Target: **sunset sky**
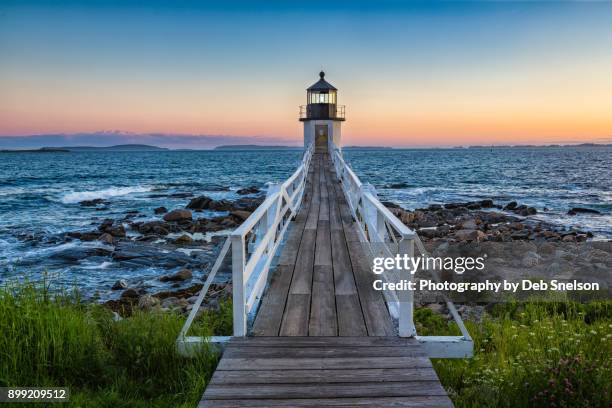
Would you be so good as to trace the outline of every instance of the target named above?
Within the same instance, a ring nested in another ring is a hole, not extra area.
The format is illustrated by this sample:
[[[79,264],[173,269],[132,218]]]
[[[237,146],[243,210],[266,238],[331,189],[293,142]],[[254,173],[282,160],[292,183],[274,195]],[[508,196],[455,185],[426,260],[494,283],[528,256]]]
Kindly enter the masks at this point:
[[[612,143],[612,2],[459,2],[344,1],[331,4],[323,1],[269,2],[60,1],[0,2],[0,136],[121,130],[126,132],[198,135],[263,136],[299,142],[303,134],[298,118],[298,105],[305,104],[305,88],[317,80],[321,67],[327,72],[326,79],[339,89],[339,104],[346,104],[347,120],[343,125],[344,144],[408,146],[445,146],[475,144]]]

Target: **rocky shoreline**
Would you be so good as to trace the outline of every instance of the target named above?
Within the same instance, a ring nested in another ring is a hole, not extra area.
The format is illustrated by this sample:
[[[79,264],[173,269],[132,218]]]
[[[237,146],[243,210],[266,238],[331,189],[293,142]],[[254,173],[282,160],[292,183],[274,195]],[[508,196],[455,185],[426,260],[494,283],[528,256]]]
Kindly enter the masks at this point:
[[[222,233],[236,228],[251,214],[264,199],[263,194],[257,187],[252,186],[236,191],[241,197],[234,201],[214,199],[210,197],[185,194],[189,201],[184,207],[170,210],[164,207],[155,208],[152,215],[145,220],[137,220],[144,215],[134,212],[127,212],[122,219],[105,219],[93,230],[68,232],[65,236],[66,241],[96,242],[102,245],[89,248],[76,247],[54,255],[56,259],[66,262],[76,261],[88,257],[99,257],[129,268],[153,266],[168,271],[156,279],[168,286],[167,290],[150,291],[150,288],[131,284],[122,278],[111,287],[119,295],[103,304],[121,315],[128,315],[135,310],[158,310],[187,313],[191,310],[202,287],[201,283],[223,239]],[[415,230],[426,244],[455,243],[510,243],[520,241],[571,243],[585,242],[593,236],[590,232],[548,224],[533,217],[539,212],[536,208],[512,202],[501,205],[488,199],[473,202],[438,204],[412,211],[403,208],[391,202],[383,202],[404,224]],[[231,298],[231,281],[213,283],[201,311],[218,308],[220,301]],[[107,205],[103,200],[90,200],[79,203],[84,206]],[[223,215],[199,217],[205,211]],[[581,209],[571,209],[576,213]]]

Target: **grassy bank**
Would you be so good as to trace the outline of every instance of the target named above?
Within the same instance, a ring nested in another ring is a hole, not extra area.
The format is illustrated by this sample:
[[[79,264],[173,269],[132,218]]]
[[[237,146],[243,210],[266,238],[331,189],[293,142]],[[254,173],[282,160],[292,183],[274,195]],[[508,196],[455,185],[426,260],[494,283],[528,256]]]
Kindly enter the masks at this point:
[[[466,322],[468,329],[474,340],[475,355],[473,359],[453,360],[434,360],[434,366],[442,382],[457,407],[612,407],[611,389],[612,383],[612,303],[593,302],[585,304],[566,302],[534,302],[521,304],[515,303],[499,305],[486,315],[481,323]],[[448,325],[444,319],[427,309],[422,309],[417,312],[420,333],[459,333],[456,328]]]
[[[187,360],[176,353],[174,342],[184,320],[183,316],[151,312],[139,313],[115,323],[109,311],[101,307],[82,303],[74,293],[51,293],[44,287],[27,284],[0,290],[0,386],[68,386],[71,390],[71,407],[196,407],[219,356],[212,350],[205,350]],[[475,342],[475,357],[471,359],[434,361],[435,369],[457,407],[606,407],[611,405],[612,303],[589,303],[549,302],[500,305],[489,312],[480,323],[466,322]],[[229,334],[231,330],[231,304],[223,303],[219,312],[206,314],[194,324],[193,331],[200,334]],[[415,318],[420,334],[458,334],[457,327],[429,309],[417,309]]]
[[[112,313],[100,306],[83,304],[74,293],[52,293],[45,287],[27,284],[0,289],[0,386],[68,386],[71,391],[71,405],[77,407],[195,407],[215,366],[219,356],[212,350],[205,350],[192,358],[183,358],[175,351],[175,339],[185,319],[181,316],[165,313],[137,313],[128,318],[115,322]],[[231,304],[222,304],[220,312],[207,314],[194,324],[193,331],[201,333],[227,334],[231,329]]]

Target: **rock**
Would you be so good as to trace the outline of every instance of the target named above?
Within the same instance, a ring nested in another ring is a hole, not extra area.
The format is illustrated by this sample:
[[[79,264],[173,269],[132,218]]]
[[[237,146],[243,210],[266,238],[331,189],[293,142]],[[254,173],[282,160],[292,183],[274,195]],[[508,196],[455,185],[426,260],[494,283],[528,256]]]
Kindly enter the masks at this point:
[[[556,249],[555,245],[552,244],[548,242],[544,242],[539,248],[539,253],[544,254],[542,255],[550,256],[554,254]]]
[[[570,234],[571,235],[567,235],[563,236],[562,241],[565,242],[574,242],[576,241],[576,237],[575,236]]]
[[[96,231],[90,231],[92,232],[88,232],[80,233],[78,238],[82,241],[92,241],[97,240],[100,235],[100,233]]]
[[[261,191],[255,186],[251,186],[249,187],[237,190],[237,194],[241,195],[254,194],[258,193]]]
[[[98,240],[105,243],[112,245],[114,242],[113,236],[110,234],[108,233],[104,233],[98,237]]]
[[[400,182],[398,183],[392,183],[385,185],[385,188],[396,189],[403,189],[409,187],[409,184],[404,182]]]
[[[239,221],[240,222],[244,222],[251,214],[251,212],[242,210],[231,211],[230,215],[236,217]]]
[[[174,240],[174,243],[177,244],[181,245],[182,244],[191,244],[193,243],[193,239],[188,235],[184,234]]]
[[[192,271],[189,269],[183,269],[178,272],[172,275],[166,275],[159,278],[160,282],[172,282],[183,281],[188,280],[192,278]]]
[[[149,310],[153,308],[158,305],[159,305],[160,301],[159,299],[148,294],[146,294],[139,297],[138,302],[138,307],[141,309],[145,310]]]
[[[164,214],[168,212],[167,208],[162,206],[162,207],[155,208],[154,211],[155,214]]]
[[[537,210],[534,207],[520,206],[523,207],[519,210],[518,208],[515,212],[522,216],[526,216],[533,215],[537,214]]]
[[[575,215],[580,213],[587,214],[601,214],[599,211],[587,208],[577,207],[573,207],[575,208],[570,209],[567,214],[570,215]]]
[[[135,299],[139,297],[139,294],[137,290],[132,288],[128,288],[130,289],[126,289],[121,295],[121,298],[124,299],[128,298],[132,299]]]
[[[68,248],[50,255],[49,258],[55,260],[70,263],[76,262],[83,259],[96,256],[107,256],[111,254],[110,250],[103,248],[96,248],[76,247]]]
[[[471,219],[465,221],[461,224],[461,228],[463,229],[472,230],[476,230],[477,228],[477,226],[475,220]]]
[[[427,229],[421,229],[417,231],[418,235],[421,237],[427,238],[430,239],[435,238],[437,235],[437,230],[434,228],[429,228]]]
[[[477,230],[465,229],[461,229],[463,230],[456,231],[455,234],[455,238],[461,241],[479,241],[483,240],[486,236],[484,232]]]
[[[481,208],[481,207],[480,203],[474,202],[470,203],[467,203],[466,208],[468,208],[470,210],[476,210]]]
[[[494,203],[493,200],[488,199],[480,201],[480,206],[483,208],[490,208],[494,207]]]
[[[99,198],[96,198],[98,199],[86,200],[80,202],[78,203],[82,206],[87,206],[89,207],[107,203],[103,199]]]
[[[126,289],[128,286],[128,284],[126,280],[124,279],[120,279],[115,282],[111,288],[113,290],[119,290]]]
[[[192,215],[191,211],[183,209],[176,209],[164,215],[163,219],[168,222],[177,222],[189,220],[189,221],[192,220]]]
[[[397,204],[389,201],[383,201],[381,202],[385,207],[390,208],[398,209],[402,208]]]
[[[191,199],[189,203],[187,204],[186,208],[198,211],[200,211],[208,208],[213,199],[210,198],[206,196],[202,196],[195,198]]]
[[[122,226],[124,225],[119,225],[114,227],[108,228],[105,230],[107,234],[109,234],[114,237],[124,237],[126,236],[126,232],[124,227]]]
[[[526,253],[521,262],[524,267],[529,268],[533,267],[539,264],[541,257],[536,253],[532,251]]]
[[[161,302],[161,306],[165,308],[171,308],[175,306],[176,306],[176,302],[178,301],[178,298],[174,297],[170,297],[163,299],[163,301]]]
[[[509,203],[502,209],[506,210],[510,210],[511,211],[517,208],[518,204],[516,201],[513,201]]]

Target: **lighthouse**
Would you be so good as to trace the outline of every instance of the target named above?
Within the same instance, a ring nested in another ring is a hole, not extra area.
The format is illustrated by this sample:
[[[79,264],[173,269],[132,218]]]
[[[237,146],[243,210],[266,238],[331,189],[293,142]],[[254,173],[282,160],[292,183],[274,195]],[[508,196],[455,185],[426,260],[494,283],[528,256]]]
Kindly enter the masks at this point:
[[[315,153],[332,153],[333,149],[341,147],[341,124],[345,119],[345,106],[337,104],[337,89],[325,80],[325,74],[322,70],[319,75],[320,79],[307,89],[307,104],[300,106],[300,119],[303,123],[304,129],[304,146],[307,148],[314,144]]]

